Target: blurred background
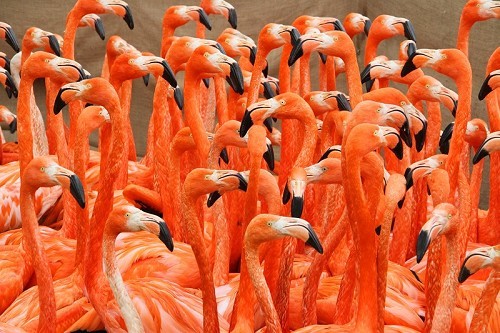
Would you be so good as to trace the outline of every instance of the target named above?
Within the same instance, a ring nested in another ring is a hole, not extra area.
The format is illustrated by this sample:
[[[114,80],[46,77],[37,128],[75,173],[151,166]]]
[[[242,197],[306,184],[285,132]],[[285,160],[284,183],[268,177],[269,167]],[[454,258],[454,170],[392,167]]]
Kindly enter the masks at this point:
[[[410,19],[415,29],[418,48],[454,48],[456,43],[460,15],[466,0],[422,0],[409,2],[400,0],[359,0],[355,1],[307,0],[288,1],[266,0],[230,0],[236,9],[238,17],[238,30],[256,40],[260,30],[264,25],[271,22],[289,24],[300,15],[331,16],[342,20],[349,12],[358,12],[372,19],[381,14],[388,14]],[[161,26],[164,12],[169,6],[182,4],[189,5],[199,5],[199,1],[141,0],[128,0],[134,19],[135,29],[130,31],[124,21],[113,15],[101,15],[106,33],[106,40],[102,41],[94,31],[88,28],[77,30],[75,60],[79,62],[94,76],[100,75],[107,39],[113,35],[119,35],[139,50],[159,54],[161,37]],[[20,1],[1,0],[0,21],[10,24],[13,28],[20,43],[26,29],[32,26],[63,35],[66,16],[76,1],[70,0],[45,1],[41,0]],[[472,117],[479,117],[486,120],[485,104],[477,99],[478,91],[486,75],[485,71],[488,58],[499,45],[500,25],[499,20],[488,20],[477,24],[471,29],[469,55],[473,71],[473,92]],[[144,154],[149,118],[151,114],[154,84],[145,87],[141,79],[133,83],[131,117],[138,155]],[[396,37],[381,44],[378,54],[385,54],[391,59],[397,59],[399,44],[404,37]],[[215,39],[229,25],[223,16],[209,16],[213,29],[207,32],[207,38]],[[270,75],[277,76],[280,51],[273,51],[268,58]],[[358,61],[362,70],[365,36],[357,35],[354,40],[358,51]],[[45,114],[45,103],[41,102],[46,89],[40,80],[35,87],[39,107]],[[456,91],[455,83],[431,70],[424,69],[425,72],[437,78],[446,86]],[[0,105],[5,105],[14,113],[16,109],[16,100],[7,98],[6,94],[0,92]],[[196,24],[191,22],[176,31],[176,35],[194,35]],[[484,173],[485,182],[481,198],[482,208],[487,206],[487,181],[489,173],[486,169]],[[0,42],[0,51],[7,53],[8,57],[13,57],[13,50],[4,42]],[[312,58],[312,83],[317,77],[317,60]],[[447,110],[443,115],[443,128],[453,119]],[[345,91],[345,76],[341,75],[337,87],[340,91]],[[7,140],[17,139],[5,130],[4,130]],[[92,144],[96,145],[96,137],[93,135]],[[182,73],[177,77],[182,84]]]

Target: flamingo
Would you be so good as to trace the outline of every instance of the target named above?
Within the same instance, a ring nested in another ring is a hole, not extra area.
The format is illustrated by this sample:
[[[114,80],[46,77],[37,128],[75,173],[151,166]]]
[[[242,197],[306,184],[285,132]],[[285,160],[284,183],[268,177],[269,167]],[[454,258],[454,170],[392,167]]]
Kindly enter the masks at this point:
[[[12,48],[16,53],[20,51],[19,43],[18,42],[14,31],[10,25],[6,23],[2,22],[0,22],[0,38],[5,40]]]
[[[371,21],[369,18],[358,13],[350,13],[344,18],[343,25],[347,34],[353,39],[355,35],[363,33],[368,36],[371,25]]]
[[[8,124],[10,133],[15,133],[17,129],[17,119],[16,115],[11,112],[6,106],[0,105],[0,121]],[[17,153],[17,149],[14,148],[14,151],[9,151],[8,144],[6,146],[5,138],[1,132],[0,139],[2,146],[0,149],[0,164],[4,164],[18,159]]]

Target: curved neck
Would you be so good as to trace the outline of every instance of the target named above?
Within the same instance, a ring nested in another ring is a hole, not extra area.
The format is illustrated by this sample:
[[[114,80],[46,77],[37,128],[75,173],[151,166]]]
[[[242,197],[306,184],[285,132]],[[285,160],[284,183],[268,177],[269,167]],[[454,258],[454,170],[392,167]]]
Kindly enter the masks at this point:
[[[118,304],[127,328],[128,332],[133,332],[140,333],[144,332],[142,322],[126,289],[121,275],[116,263],[114,247],[115,243],[116,235],[106,230],[103,241],[103,256],[105,273],[116,300]]]
[[[280,93],[290,92],[290,68],[288,65],[288,59],[290,55],[292,49],[292,45],[287,43],[283,48],[282,54],[280,59],[279,72],[278,76],[279,80],[279,83]]]
[[[252,74],[250,84],[248,91],[247,102],[247,107],[256,102],[257,103],[260,84],[261,73],[265,67],[266,62],[266,58],[269,52],[264,46],[259,44],[257,51],[256,58],[252,71]]]
[[[196,74],[186,68],[185,83],[185,96],[192,96],[189,98],[185,99],[184,111],[185,115],[186,124],[190,127],[192,135],[197,147],[201,160],[202,164],[206,164],[209,155],[210,143],[206,134],[205,128],[200,115],[200,110],[198,98],[201,79],[195,76]]]
[[[31,187],[24,182],[21,182],[20,197],[21,218],[23,222],[23,246],[25,251],[30,254],[30,258],[34,268],[37,280],[39,297],[40,317],[38,327],[38,332],[53,332],[56,325],[56,305],[52,277],[51,272],[38,229],[38,223],[35,211],[34,197],[36,189]]]
[[[485,333],[487,330],[493,308],[496,302],[497,296],[500,289],[500,273],[498,272],[492,271],[489,276],[485,284],[480,298],[475,308],[475,310],[470,327],[469,333]]]
[[[364,63],[365,67],[370,62],[377,56],[377,52],[378,46],[379,45],[381,41],[375,38],[374,38],[373,34],[369,35],[366,41],[365,54]]]
[[[250,278],[254,287],[257,298],[265,315],[266,325],[266,332],[280,333],[282,332],[280,323],[277,312],[272,302],[272,297],[268,288],[263,274],[263,270],[260,266],[258,252],[258,244],[253,244],[246,240],[244,249],[247,267]]]
[[[218,333],[219,331],[219,325],[213,278],[213,272],[211,268],[205,246],[201,228],[198,217],[195,210],[195,206],[198,196],[197,194],[186,193],[186,182],[182,196],[182,226],[184,235],[191,246],[197,262],[201,279],[201,286],[203,297],[203,301],[204,331]]]
[[[76,32],[80,21],[82,16],[78,12],[74,7],[69,13],[67,17],[65,30],[64,35],[64,41],[62,49],[62,52],[65,58],[69,59],[74,60],[74,45],[76,37]]]
[[[303,96],[308,93],[310,92],[311,80],[310,75],[310,71],[309,67],[311,55],[310,53],[304,55],[301,59],[300,64],[300,95]]]
[[[468,52],[469,42],[470,32],[474,22],[471,22],[464,17],[463,12],[460,19],[457,41],[457,46],[456,48],[463,52],[468,58]]]
[[[359,103],[363,100],[362,97],[363,92],[362,91],[362,87],[358,65],[356,58],[356,54],[353,46],[353,52],[350,52],[351,56],[346,57],[342,58],[345,64],[346,75],[348,90],[349,91],[350,103],[353,108]]]
[[[312,118],[300,119],[304,126],[304,137],[301,150],[293,166],[300,167],[304,167],[308,166],[312,164],[312,160],[316,148],[317,136],[317,127],[316,122],[314,116]],[[313,114],[312,110],[309,111]]]
[[[33,144],[32,123],[30,107],[31,103],[31,95],[34,79],[25,76],[20,83],[19,89],[17,113],[18,119],[18,131],[19,155],[20,175],[22,176],[25,168],[33,157]]]

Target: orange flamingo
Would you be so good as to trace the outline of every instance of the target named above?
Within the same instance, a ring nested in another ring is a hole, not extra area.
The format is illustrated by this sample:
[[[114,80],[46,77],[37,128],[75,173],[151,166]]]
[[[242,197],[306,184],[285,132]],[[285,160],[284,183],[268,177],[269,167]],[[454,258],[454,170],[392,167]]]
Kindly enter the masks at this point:
[[[15,147],[8,147],[8,143],[7,146],[5,140],[3,133],[0,132],[0,141],[1,145],[0,152],[0,164],[4,164],[18,159],[18,155]],[[16,115],[11,112],[6,106],[0,105],[0,122],[4,122],[8,124],[10,133],[15,133],[17,129],[17,119]],[[15,151],[8,151],[13,148]]]
[[[81,19],[78,27],[85,27],[87,26],[93,29],[94,29],[101,39],[102,40],[106,39],[105,38],[105,34],[104,27],[102,21],[98,15],[92,13],[84,16]]]
[[[0,38],[5,40],[12,48],[16,53],[20,51],[19,43],[18,42],[16,38],[15,33],[11,26],[9,24],[2,22],[0,22]]]
[[[355,35],[363,33],[368,36],[371,25],[371,21],[369,18],[358,13],[350,13],[344,18],[343,25],[347,34],[353,39]]]

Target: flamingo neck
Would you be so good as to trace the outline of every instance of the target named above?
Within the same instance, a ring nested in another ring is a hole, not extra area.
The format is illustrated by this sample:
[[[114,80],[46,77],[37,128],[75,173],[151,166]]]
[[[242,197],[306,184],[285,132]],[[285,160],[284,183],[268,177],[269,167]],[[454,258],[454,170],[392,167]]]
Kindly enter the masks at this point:
[[[202,234],[202,230],[195,208],[196,202],[199,196],[198,193],[187,193],[185,181],[184,186],[184,190],[182,194],[182,227],[184,235],[190,244],[197,262],[201,280],[201,288],[203,296],[203,301],[204,331],[218,333],[219,331],[219,323],[217,311],[217,305],[215,295],[215,291],[213,279],[213,274],[206,250]]]
[[[104,270],[115,298],[118,304],[127,328],[128,332],[144,333],[143,325],[138,313],[127,291],[116,262],[115,253],[114,249],[116,236],[106,230],[103,241]]]
[[[33,157],[33,144],[32,121],[30,108],[31,102],[31,93],[34,80],[33,78],[26,76],[20,81],[19,89],[17,113],[18,119],[18,131],[19,153],[20,176],[22,176],[25,168],[32,159]]]
[[[309,111],[314,117],[308,117],[304,119],[299,119],[304,125],[304,137],[301,150],[294,164],[295,167],[305,167],[312,164],[312,160],[316,148],[317,138],[318,136],[317,131],[317,127],[315,119],[312,110]]]
[[[345,64],[345,70],[347,82],[348,89],[350,98],[350,103],[353,108],[359,103],[363,100],[362,95],[362,86],[360,78],[360,74],[356,57],[356,55],[353,44],[352,47],[352,52],[349,52],[350,56],[342,58]]]
[[[197,21],[196,28],[196,37],[201,39],[205,39],[206,37],[206,33],[205,26],[202,24],[198,22]]]
[[[188,70],[186,67],[185,86],[185,96],[191,96],[185,100],[184,108],[186,124],[190,127],[192,135],[197,147],[201,159],[202,167],[207,163],[210,147],[210,143],[206,134],[205,127],[200,115],[200,108],[198,98],[201,80],[193,70]]]
[[[346,145],[341,154],[345,156],[346,163],[342,163],[342,174],[345,175],[344,180],[344,187],[348,214],[351,225],[354,242],[358,255],[357,261],[359,266],[359,299],[364,301],[358,302],[358,316],[356,322],[356,332],[375,332],[377,328],[377,316],[378,312],[377,299],[377,287],[376,283],[377,279],[376,258],[376,243],[373,220],[370,215],[361,183],[360,164],[362,156],[354,149]]]
[[[475,310],[470,327],[469,333],[482,333],[488,326],[490,317],[497,298],[498,293],[500,289],[500,272],[492,271],[489,276],[485,284],[480,298],[477,305],[476,304]]]
[[[292,49],[292,45],[287,43],[283,48],[282,54],[280,59],[279,72],[279,83],[280,93],[290,92],[290,68],[288,65],[288,59],[290,55]]]
[[[65,30],[64,35],[64,41],[62,49],[62,52],[65,58],[69,59],[74,60],[75,56],[74,55],[74,45],[76,37],[76,32],[80,21],[83,16],[79,12],[77,9],[73,8],[69,13],[67,17]]]
[[[300,66],[300,95],[303,96],[308,93],[310,92],[311,80],[310,75],[310,71],[309,67],[311,55],[312,54],[308,53],[301,57]]]
[[[24,182],[21,182],[20,197],[21,218],[23,222],[23,247],[26,252],[30,254],[29,257],[36,274],[39,296],[40,316],[38,327],[38,332],[53,332],[56,325],[56,304],[52,278],[51,272],[43,245],[40,236],[38,229],[38,223],[35,211],[34,197],[36,189],[31,187]]]
[[[466,57],[468,57],[468,53],[470,32],[472,27],[474,23],[470,21],[464,17],[464,13],[462,13],[460,20],[457,39],[457,47],[455,47],[464,53]]]
[[[257,298],[264,313],[266,318],[266,332],[280,333],[282,332],[278,314],[272,302],[272,297],[263,274],[263,270],[260,266],[258,252],[258,244],[254,244],[245,239],[245,245],[244,249],[247,268],[251,281],[254,287]]]
[[[377,55],[377,50],[381,40],[380,40],[372,35],[374,34],[369,34],[366,41],[365,53],[364,64],[365,66],[374,59]]]
[[[265,67],[267,55],[271,52],[264,46],[259,43],[258,50],[257,49],[256,59],[252,70],[252,74],[250,84],[248,91],[247,102],[247,107],[254,103],[257,102],[260,84],[260,80],[262,72]]]
[[[222,77],[216,76],[214,79],[215,86],[216,104],[216,108],[218,121],[220,125],[229,120],[230,120],[228,113],[228,103],[226,89],[225,85],[225,81]]]

